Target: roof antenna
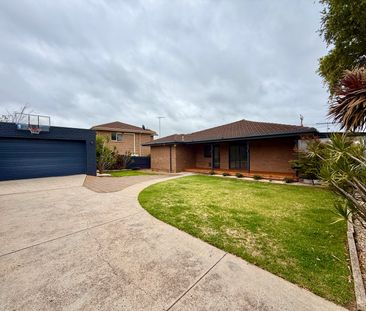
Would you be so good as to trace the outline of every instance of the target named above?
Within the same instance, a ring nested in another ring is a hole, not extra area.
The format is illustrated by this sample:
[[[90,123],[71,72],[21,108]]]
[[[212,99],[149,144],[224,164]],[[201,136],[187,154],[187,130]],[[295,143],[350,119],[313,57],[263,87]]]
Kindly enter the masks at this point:
[[[166,118],[163,116],[159,116],[157,117],[159,121],[159,134],[158,135],[160,139],[161,137],[161,119]]]
[[[303,126],[303,122],[304,118],[302,114],[300,114],[300,122],[301,124],[299,125]]]

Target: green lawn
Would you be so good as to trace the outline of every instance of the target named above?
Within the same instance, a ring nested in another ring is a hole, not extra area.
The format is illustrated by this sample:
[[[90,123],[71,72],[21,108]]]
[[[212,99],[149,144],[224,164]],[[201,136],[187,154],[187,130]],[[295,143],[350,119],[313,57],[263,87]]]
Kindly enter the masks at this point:
[[[148,175],[154,175],[154,173],[146,172],[147,171],[135,170],[123,170],[119,171],[109,171],[105,172],[108,173],[112,175],[114,177],[120,177],[131,176]]]
[[[271,272],[310,290],[315,293],[339,304],[346,305],[353,301],[353,285],[349,282],[350,274],[347,264],[348,258],[346,244],[346,222],[331,223],[338,218],[332,211],[333,195],[325,189],[290,185],[282,185],[207,176],[189,176],[153,185],[147,188],[140,194],[139,199],[142,206],[155,217],[228,252],[234,254]]]

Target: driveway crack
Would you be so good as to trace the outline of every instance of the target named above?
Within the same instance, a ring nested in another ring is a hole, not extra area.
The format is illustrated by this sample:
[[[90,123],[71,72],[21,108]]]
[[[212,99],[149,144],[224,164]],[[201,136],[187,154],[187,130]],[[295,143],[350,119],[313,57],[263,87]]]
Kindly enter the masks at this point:
[[[224,253],[224,255],[220,257],[218,261],[217,261],[204,273],[186,290],[165,310],[167,311],[171,310],[184,296],[200,282],[215,266],[228,254],[226,253]]]

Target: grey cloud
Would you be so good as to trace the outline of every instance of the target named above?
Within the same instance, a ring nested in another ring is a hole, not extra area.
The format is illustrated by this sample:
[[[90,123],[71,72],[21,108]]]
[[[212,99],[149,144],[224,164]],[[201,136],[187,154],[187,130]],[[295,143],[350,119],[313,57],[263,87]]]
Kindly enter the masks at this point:
[[[248,119],[298,124],[300,112],[305,116],[305,122],[309,124],[325,120],[327,105],[327,93],[316,73],[317,59],[325,53],[325,46],[316,32],[319,26],[319,5],[306,0],[259,1],[99,1],[4,1],[0,3],[0,107],[0,111],[28,103],[34,112],[51,115],[54,124],[68,126],[89,127],[95,124],[117,120],[158,129],[157,116],[163,116],[163,135],[175,132],[188,132],[244,118]]]

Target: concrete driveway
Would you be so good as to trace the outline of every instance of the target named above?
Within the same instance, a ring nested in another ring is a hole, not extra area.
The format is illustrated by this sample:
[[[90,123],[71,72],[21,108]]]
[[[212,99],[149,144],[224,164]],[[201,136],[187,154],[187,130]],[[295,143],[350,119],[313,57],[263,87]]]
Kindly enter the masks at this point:
[[[155,219],[142,209],[137,202],[137,195],[146,186],[168,178],[164,176],[135,179],[134,184],[118,192],[98,193],[83,187],[84,176],[63,177],[0,183],[0,310],[299,310],[343,310],[342,308],[288,282]]]

